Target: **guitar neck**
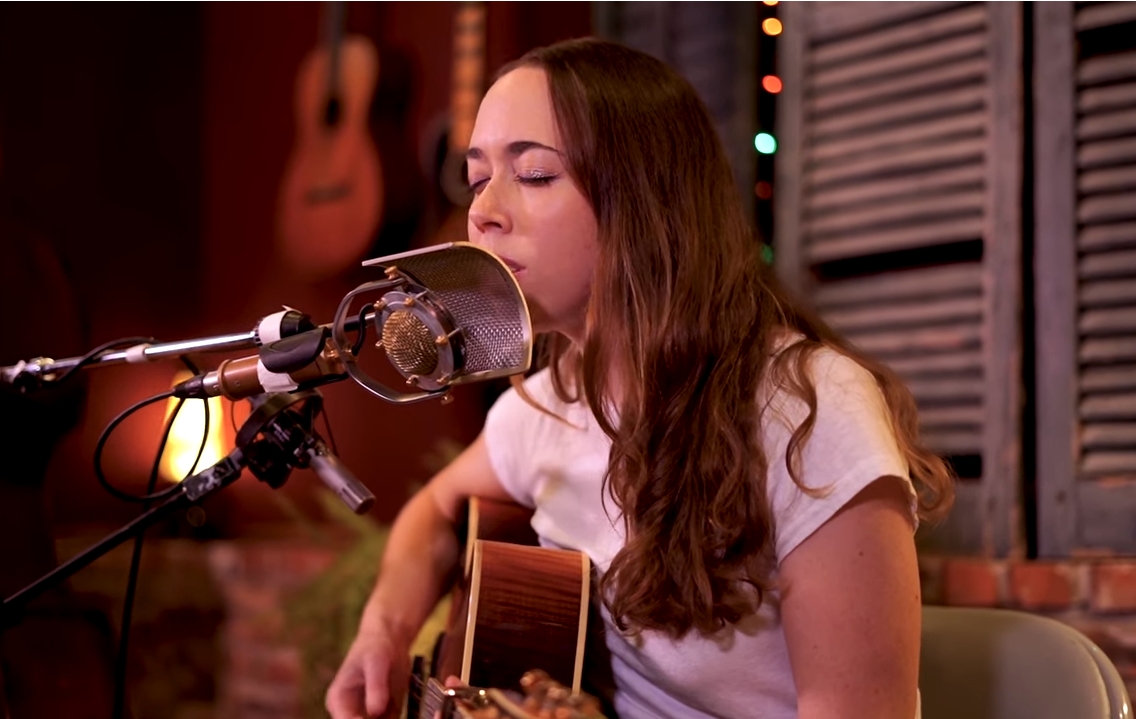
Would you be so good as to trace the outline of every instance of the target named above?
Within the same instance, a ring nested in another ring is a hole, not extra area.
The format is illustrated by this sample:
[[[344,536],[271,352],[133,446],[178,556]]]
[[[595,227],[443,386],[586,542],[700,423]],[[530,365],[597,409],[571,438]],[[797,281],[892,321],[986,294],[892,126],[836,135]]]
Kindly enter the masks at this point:
[[[329,53],[328,75],[326,87],[328,102],[336,100],[339,92],[340,52],[345,31],[345,3],[339,0],[326,3],[323,32],[324,40]]]
[[[484,85],[485,67],[486,4],[482,2],[462,2],[455,17],[452,79],[451,88],[451,130],[449,136],[450,153],[463,154],[468,147]]]

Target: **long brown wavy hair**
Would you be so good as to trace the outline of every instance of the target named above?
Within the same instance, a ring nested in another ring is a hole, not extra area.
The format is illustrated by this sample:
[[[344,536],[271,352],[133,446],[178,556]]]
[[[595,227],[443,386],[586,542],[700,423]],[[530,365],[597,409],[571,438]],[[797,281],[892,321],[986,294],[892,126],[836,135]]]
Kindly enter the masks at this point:
[[[597,216],[599,250],[582,347],[553,336],[548,359],[556,392],[566,402],[585,400],[612,444],[605,484],[625,523],[626,542],[601,580],[601,595],[621,630],[659,630],[678,638],[692,630],[709,635],[758,608],[770,585],[773,521],[765,492],[769,460],[762,449],[758,389],[769,381],[807,404],[810,413],[792,435],[786,460],[793,480],[801,487],[800,456],[816,421],[817,394],[807,371],[809,357],[826,346],[854,359],[874,375],[888,406],[897,441],[917,490],[920,518],[931,521],[944,514],[953,497],[952,478],[943,460],[920,445],[914,397],[890,370],[858,351],[807,310],[790,300],[763,261],[723,148],[706,109],[689,83],[658,59],[615,43],[583,38],[534,50],[498,72],[498,77],[521,65],[545,69],[570,172]],[[773,345],[789,329],[805,338],[776,354]]]

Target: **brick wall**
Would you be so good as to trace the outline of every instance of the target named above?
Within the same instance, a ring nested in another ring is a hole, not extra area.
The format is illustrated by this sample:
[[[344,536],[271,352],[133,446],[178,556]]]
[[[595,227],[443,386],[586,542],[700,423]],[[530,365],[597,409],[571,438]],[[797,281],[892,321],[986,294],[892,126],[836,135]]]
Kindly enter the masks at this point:
[[[953,606],[996,607],[1015,609],[1044,615],[1064,622],[1085,633],[1111,658],[1128,684],[1130,693],[1136,696],[1136,559],[1076,559],[1051,561],[1004,560],[923,556],[919,559],[925,604]]]
[[[221,590],[226,609],[226,621],[220,632],[219,640],[227,665],[218,678],[215,719],[299,719],[312,711],[301,696],[305,671],[301,650],[287,625],[285,605],[295,592],[307,585],[335,562],[339,553],[331,548],[298,541],[253,541],[249,542],[215,542],[210,544],[208,554],[213,576]]]
[[[346,543],[337,539],[315,541],[308,535],[278,539],[193,541],[180,539],[155,538],[146,540],[136,600],[130,651],[129,697],[133,716],[141,718],[162,716],[177,719],[298,719],[319,715],[303,707],[303,654],[284,612],[291,597],[346,553]],[[122,597],[130,558],[129,546],[116,549],[76,575],[71,582],[77,605],[105,616],[109,645],[118,642]],[[60,542],[60,557],[67,557],[93,543],[93,537],[82,536]],[[110,715],[110,694],[97,700],[98,706],[79,705],[83,716],[103,717]],[[43,661],[60,666],[66,656],[48,657]],[[113,645],[103,659],[109,677]],[[43,634],[43,621],[31,628]]]

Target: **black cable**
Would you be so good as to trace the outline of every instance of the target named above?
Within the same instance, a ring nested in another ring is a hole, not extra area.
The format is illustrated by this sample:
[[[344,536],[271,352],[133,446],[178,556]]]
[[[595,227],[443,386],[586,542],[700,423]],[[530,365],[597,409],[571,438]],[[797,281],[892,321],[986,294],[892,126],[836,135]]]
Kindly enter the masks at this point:
[[[132,611],[137,588],[137,584],[143,545],[144,529],[134,537],[133,551],[124,599],[118,653],[116,659],[114,705],[111,719],[121,719],[126,704],[126,681],[129,639],[132,622]],[[145,497],[158,496],[153,494],[158,480],[162,458],[174,423],[186,399],[180,399],[166,423],[149,477]],[[210,415],[209,400],[204,399],[204,430],[198,452],[183,481],[192,475],[202,457],[209,435]],[[200,374],[197,368],[187,357],[181,357],[182,361],[193,374]],[[143,512],[149,508],[150,503],[148,498],[143,503]],[[173,490],[180,490],[180,482],[172,487]]]
[[[373,309],[373,305],[364,305],[361,309],[358,316],[358,325],[357,336],[354,344],[351,349],[352,356],[358,356],[366,337],[366,315],[368,311]]]
[[[155,343],[155,339],[151,337],[128,337],[115,340],[102,344],[81,357],[77,364],[66,370],[53,381],[59,383],[65,381],[85,366],[91,363],[104,352],[124,345],[128,347],[143,344]]]
[[[229,418],[231,427],[234,432],[234,437],[238,430],[236,421],[235,410],[236,402],[229,402]]]
[[[145,407],[167,399],[173,396],[173,391],[171,390],[143,400],[128,408],[115,417],[109,425],[105,428],[96,445],[94,457],[94,466],[96,478],[102,487],[113,496],[124,501],[138,503],[145,503],[150,501],[163,499],[179,491],[179,486],[175,485],[170,488],[157,493],[140,496],[125,492],[110,484],[105,475],[102,468],[102,455],[106,444],[114,430],[127,418],[136,412]],[[169,420],[170,426],[178,411],[185,400],[180,400]],[[163,449],[165,443],[163,438]]]
[[[328,416],[326,405],[320,413],[323,419],[327,433],[327,437],[332,453],[338,455],[338,451]],[[313,423],[313,431],[314,429],[314,421]]]

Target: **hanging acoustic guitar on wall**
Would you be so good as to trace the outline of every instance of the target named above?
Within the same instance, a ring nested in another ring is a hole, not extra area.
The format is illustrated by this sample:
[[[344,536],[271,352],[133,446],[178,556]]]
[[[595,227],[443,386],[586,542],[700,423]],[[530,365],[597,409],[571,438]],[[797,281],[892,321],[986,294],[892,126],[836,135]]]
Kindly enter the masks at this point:
[[[358,264],[371,246],[382,216],[383,190],[382,168],[369,128],[369,115],[379,74],[378,52],[368,39],[344,33],[344,2],[326,3],[324,42],[305,57],[297,79],[295,98],[297,135],[281,188],[277,217],[278,254],[286,266],[302,278],[311,281],[327,280]]]

